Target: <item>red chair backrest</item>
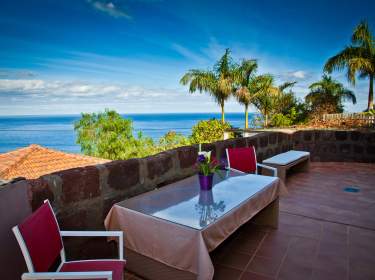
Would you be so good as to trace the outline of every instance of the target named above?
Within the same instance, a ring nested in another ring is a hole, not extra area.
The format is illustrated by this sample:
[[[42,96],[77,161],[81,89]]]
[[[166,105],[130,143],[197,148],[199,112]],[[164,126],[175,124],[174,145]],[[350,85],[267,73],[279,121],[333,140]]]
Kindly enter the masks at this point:
[[[230,167],[247,173],[255,173],[257,168],[256,163],[257,163],[256,158],[255,148],[252,146],[248,147],[238,148],[229,148],[227,149],[228,157],[228,161],[230,165]]]
[[[47,201],[30,216],[18,226],[21,235],[24,241],[31,259],[35,272],[47,272],[57,259],[63,246],[59,229],[52,209],[49,203]]]

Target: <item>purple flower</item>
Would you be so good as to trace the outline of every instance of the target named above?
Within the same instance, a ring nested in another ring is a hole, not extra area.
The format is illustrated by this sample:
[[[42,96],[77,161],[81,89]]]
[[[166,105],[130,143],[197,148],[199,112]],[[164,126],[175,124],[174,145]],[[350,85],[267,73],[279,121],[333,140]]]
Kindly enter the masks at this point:
[[[205,162],[206,159],[204,155],[202,154],[198,156],[198,162],[202,163]]]

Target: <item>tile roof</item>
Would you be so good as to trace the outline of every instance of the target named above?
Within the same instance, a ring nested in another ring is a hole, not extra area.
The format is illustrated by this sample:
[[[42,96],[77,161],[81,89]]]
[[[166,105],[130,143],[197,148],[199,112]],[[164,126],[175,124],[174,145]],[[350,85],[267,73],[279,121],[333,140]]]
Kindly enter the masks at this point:
[[[34,179],[46,174],[62,170],[73,168],[99,164],[109,162],[109,160],[75,154],[71,154],[43,147],[38,145],[32,144],[32,145],[6,153],[0,154],[0,178],[7,180],[18,177],[24,177],[28,179]]]

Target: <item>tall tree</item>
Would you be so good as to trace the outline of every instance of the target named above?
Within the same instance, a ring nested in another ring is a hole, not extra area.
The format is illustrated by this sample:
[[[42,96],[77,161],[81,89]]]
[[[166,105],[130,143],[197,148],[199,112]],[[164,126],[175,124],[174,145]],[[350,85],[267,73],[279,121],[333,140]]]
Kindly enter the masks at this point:
[[[355,85],[357,75],[361,78],[369,78],[369,84],[368,105],[367,110],[371,110],[374,108],[373,101],[373,86],[375,74],[375,41],[367,23],[367,22],[362,21],[355,29],[352,35],[351,41],[351,45],[347,47],[336,55],[330,58],[325,64],[324,69],[326,72],[330,73],[334,70],[340,70],[347,69],[347,77],[350,82]]]
[[[189,92],[192,93],[198,91],[201,93],[206,92],[210,94],[220,106],[221,110],[221,120],[223,124],[225,121],[225,113],[224,108],[225,102],[230,96],[234,92],[235,69],[235,65],[232,61],[230,54],[230,50],[226,48],[224,55],[220,59],[214,66],[212,70],[207,71],[194,69],[189,71],[181,78],[180,83],[183,85],[189,85]]]
[[[237,86],[236,85],[235,95],[239,103],[243,104],[245,107],[245,129],[249,128],[248,127],[248,108],[251,103],[260,90],[255,74],[258,66],[256,60],[243,60],[236,70],[237,72],[236,76],[236,80]]]
[[[288,101],[293,97],[293,93],[286,93],[285,90],[293,86],[297,82],[286,82],[278,86],[274,86],[274,77],[268,74],[258,76],[256,80],[259,92],[254,98],[252,102],[255,106],[261,113],[263,117],[264,121],[264,126],[268,128],[270,116],[276,113],[282,113],[282,106],[289,106]]]
[[[273,89],[275,90],[280,94],[277,94],[275,98],[277,98],[274,110],[276,113],[280,113],[285,115],[289,113],[292,108],[292,107],[296,106],[298,102],[294,94],[291,89],[297,82],[286,82]],[[288,93],[286,90],[289,89]]]
[[[257,77],[254,81],[258,89],[258,94],[253,98],[252,102],[262,115],[264,119],[264,126],[267,127],[268,125],[269,116],[273,109],[275,104],[276,98],[279,93],[278,89],[274,85],[274,78],[268,74],[264,74],[266,75],[261,75]]]
[[[339,82],[326,75],[323,75],[321,80],[310,85],[309,87],[310,93],[306,95],[305,99],[312,109],[316,114],[329,113],[339,113],[343,111],[343,101],[351,101],[354,105],[356,102],[356,98],[354,93],[350,90],[345,88],[342,83]]]

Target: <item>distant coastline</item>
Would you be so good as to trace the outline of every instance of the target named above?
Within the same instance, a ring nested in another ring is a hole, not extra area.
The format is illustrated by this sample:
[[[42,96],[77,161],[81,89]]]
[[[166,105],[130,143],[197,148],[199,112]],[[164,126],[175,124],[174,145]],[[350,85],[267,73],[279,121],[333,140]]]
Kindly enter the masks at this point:
[[[38,144],[42,146],[73,153],[80,153],[80,149],[79,145],[75,144],[75,135],[73,126],[74,122],[80,118],[80,115],[50,115],[0,116],[0,153],[6,152],[33,144]],[[189,135],[191,131],[191,127],[200,120],[215,118],[220,119],[220,113],[149,113],[145,114],[136,113],[132,114],[121,114],[122,116],[133,119],[134,131],[141,131],[146,136],[152,137],[156,141],[167,132],[172,130],[185,135]],[[244,123],[243,113],[227,113],[226,118],[234,127],[243,127]],[[249,119],[253,118],[255,114],[251,114]]]

